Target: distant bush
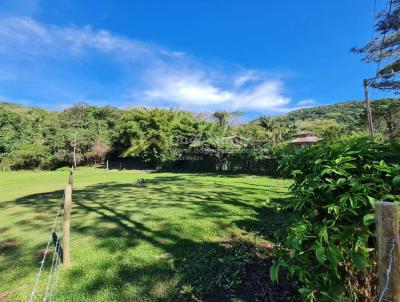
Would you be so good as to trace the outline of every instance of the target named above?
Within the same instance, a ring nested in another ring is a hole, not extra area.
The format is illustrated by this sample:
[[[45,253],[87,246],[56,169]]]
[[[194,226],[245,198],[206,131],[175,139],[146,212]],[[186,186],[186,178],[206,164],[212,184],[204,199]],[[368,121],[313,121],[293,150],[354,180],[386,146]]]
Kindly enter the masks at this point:
[[[5,170],[14,169],[12,170],[23,169],[33,169],[38,167],[42,167],[48,156],[48,153],[46,152],[46,148],[38,144],[31,143],[33,144],[23,144],[13,151],[7,154],[2,154],[1,161],[1,165]]]
[[[365,137],[353,136],[345,139],[335,140],[330,143],[302,149],[282,161],[281,166],[283,173],[295,179],[291,188],[294,198],[284,207],[296,213],[299,218],[282,234],[275,235],[285,244],[277,250],[279,256],[270,270],[270,279],[277,280],[279,267],[285,267],[299,278],[303,285],[301,292],[308,301],[340,301],[361,298],[361,294],[357,292],[363,275],[373,268],[374,245],[373,228],[374,203],[378,200],[383,200],[396,202],[400,201],[400,167],[398,162],[389,164],[381,160],[382,154],[397,155],[397,162],[399,157],[398,146],[381,143],[372,143]]]
[[[70,171],[71,169],[71,167],[70,167],[64,166],[66,167],[61,167],[56,169],[55,171]]]

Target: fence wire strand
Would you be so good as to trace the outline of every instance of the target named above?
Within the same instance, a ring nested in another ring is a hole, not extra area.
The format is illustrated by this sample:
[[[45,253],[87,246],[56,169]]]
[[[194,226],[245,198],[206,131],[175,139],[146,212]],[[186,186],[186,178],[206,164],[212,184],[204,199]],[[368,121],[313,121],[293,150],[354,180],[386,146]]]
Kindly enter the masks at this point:
[[[60,257],[57,257],[56,267],[59,268],[56,271],[56,273],[54,281],[52,285],[51,292],[50,290],[49,302],[51,302],[55,301],[56,291],[57,293],[57,287],[59,272],[60,268],[59,267],[61,259]],[[61,246],[59,243],[59,247]]]
[[[55,232],[60,215],[63,211],[62,211],[65,194],[63,194],[63,196],[61,200],[61,203],[59,207],[55,218],[53,224],[50,234],[49,239],[46,246],[42,260],[38,263],[40,263],[40,267],[38,272],[36,276],[35,282],[28,300],[29,302],[33,302],[35,299],[37,292],[38,287],[43,271],[44,266],[49,250],[52,240],[52,234]]]
[[[53,255],[52,262],[50,270],[48,277],[45,294],[42,302],[46,302],[51,301],[51,292],[52,290],[55,286],[55,276],[59,269],[59,267],[57,263],[59,258],[60,258],[58,253],[59,251],[59,244],[60,242],[58,237],[56,237],[56,241],[55,248]],[[61,224],[58,224],[58,226],[55,231],[55,234],[59,233],[61,229]]]
[[[57,269],[55,274],[55,278],[50,292],[50,300],[48,301],[55,301],[55,299],[57,288],[59,272],[60,268],[61,256],[60,254],[59,257],[57,257],[56,265]],[[59,239],[58,242],[58,249],[60,253],[62,252],[61,247],[61,239]],[[62,232],[62,228],[61,227],[60,233]]]
[[[384,297],[389,287],[389,283],[391,275],[393,259],[393,255],[394,249],[397,243],[395,239],[392,239],[392,245],[389,254],[389,261],[388,266],[386,270],[386,278],[385,285],[381,292],[379,297],[378,302],[380,302],[384,301]]]
[[[55,301],[55,295],[56,297],[58,279],[60,267],[59,267],[61,260],[61,255],[60,255],[57,253],[61,252],[61,240],[59,237],[56,244],[56,252],[57,254],[55,266],[56,268],[55,272],[55,276],[53,277],[53,281],[50,288],[48,301],[50,302]],[[60,235],[62,231],[62,225],[60,225]]]

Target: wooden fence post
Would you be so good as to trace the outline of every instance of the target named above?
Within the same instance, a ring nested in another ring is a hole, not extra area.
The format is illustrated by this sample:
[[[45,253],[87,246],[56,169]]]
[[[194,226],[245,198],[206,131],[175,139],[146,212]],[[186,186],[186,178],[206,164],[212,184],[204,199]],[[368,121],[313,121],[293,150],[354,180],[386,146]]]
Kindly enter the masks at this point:
[[[69,175],[69,179],[68,184],[72,185],[70,186],[73,187],[73,181],[74,183],[73,178],[73,170],[71,170]]]
[[[67,184],[65,188],[64,205],[64,210],[63,231],[63,264],[65,268],[66,268],[70,267],[70,220],[71,216],[72,200],[72,188],[71,184]]]
[[[385,301],[400,302],[400,253],[399,230],[399,225],[397,213],[398,209],[395,203],[382,201],[376,203],[375,208],[376,231],[377,241],[377,259],[378,289],[379,301]],[[391,269],[389,278],[387,278],[388,273],[387,269]],[[392,262],[390,266],[391,254],[393,255]]]

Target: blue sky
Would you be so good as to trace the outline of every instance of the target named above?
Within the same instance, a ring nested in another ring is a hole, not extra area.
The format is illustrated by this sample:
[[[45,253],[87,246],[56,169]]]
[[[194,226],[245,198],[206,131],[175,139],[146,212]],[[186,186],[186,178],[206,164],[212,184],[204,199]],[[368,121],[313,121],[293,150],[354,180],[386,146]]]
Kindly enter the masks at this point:
[[[350,47],[363,45],[371,38],[372,26],[373,0],[311,0],[297,1],[179,0],[94,1],[64,0],[53,1],[41,0],[8,0],[0,2],[0,100],[10,101],[60,110],[77,102],[124,107],[137,105],[170,107],[197,111],[236,110],[246,112],[249,117],[261,114],[278,114],[296,108],[364,98],[360,82],[375,69],[360,61],[362,57],[350,53]],[[379,8],[385,5],[385,0],[377,0]]]

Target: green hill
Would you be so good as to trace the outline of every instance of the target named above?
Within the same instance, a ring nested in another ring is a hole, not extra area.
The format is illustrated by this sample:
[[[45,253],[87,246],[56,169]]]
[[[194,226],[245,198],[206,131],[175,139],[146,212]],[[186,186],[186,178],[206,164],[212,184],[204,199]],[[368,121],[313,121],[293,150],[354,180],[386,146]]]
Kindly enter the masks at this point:
[[[360,101],[349,101],[347,102],[339,103],[331,105],[322,106],[307,108],[291,111],[287,115],[290,119],[297,120],[303,120],[330,119],[335,119],[338,123],[348,125],[358,125],[362,124],[361,120],[364,114],[365,110],[365,104]]]

